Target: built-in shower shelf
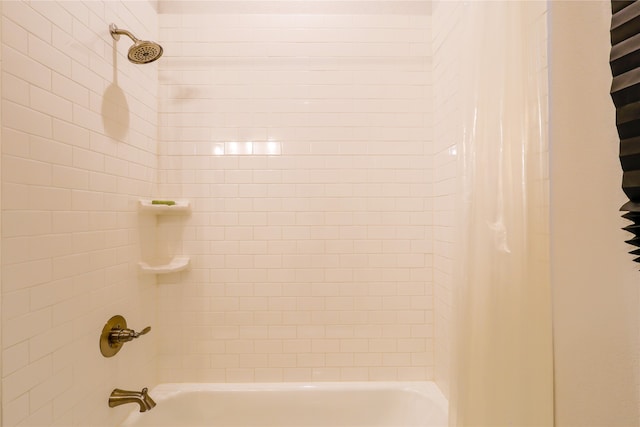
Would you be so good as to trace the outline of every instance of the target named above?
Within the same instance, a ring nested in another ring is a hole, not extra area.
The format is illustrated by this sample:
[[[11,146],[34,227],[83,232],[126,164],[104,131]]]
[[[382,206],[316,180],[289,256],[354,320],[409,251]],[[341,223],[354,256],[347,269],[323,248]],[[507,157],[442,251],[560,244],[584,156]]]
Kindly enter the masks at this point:
[[[188,268],[190,264],[190,257],[174,257],[169,263],[163,264],[150,264],[146,262],[142,261],[138,263],[142,272],[150,274],[165,274],[177,272],[184,270]]]
[[[163,204],[154,204],[151,200],[142,199],[144,200],[139,200],[139,210],[142,212],[159,215],[174,214],[188,214],[191,210],[190,203],[187,201],[175,201],[175,204],[171,205]]]
[[[157,240],[166,243],[168,238],[170,243],[168,247],[177,248],[179,244],[176,232],[181,226],[182,220],[178,218],[167,218],[160,220],[161,216],[187,215],[192,211],[189,201],[174,201],[146,199],[139,199],[138,204],[139,212],[148,219],[141,222],[145,237],[142,241],[152,248]],[[157,253],[158,247],[154,250],[146,250],[147,254],[138,264],[142,273],[151,274],[166,274],[178,272],[187,269],[190,264],[189,256],[167,253]],[[155,234],[161,235],[156,240]],[[176,252],[180,253],[178,248]]]

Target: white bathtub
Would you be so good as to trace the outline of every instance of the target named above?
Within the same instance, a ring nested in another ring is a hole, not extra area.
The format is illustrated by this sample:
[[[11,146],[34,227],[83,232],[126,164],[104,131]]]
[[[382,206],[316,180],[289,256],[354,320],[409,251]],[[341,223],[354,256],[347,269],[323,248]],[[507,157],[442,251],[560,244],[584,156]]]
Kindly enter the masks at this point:
[[[447,402],[436,386],[429,382],[359,382],[355,383],[308,383],[230,384],[181,383],[159,385],[149,392],[157,404],[156,408],[144,413],[137,412],[137,406],[121,426],[188,427],[306,427],[310,426],[321,427],[447,427]]]

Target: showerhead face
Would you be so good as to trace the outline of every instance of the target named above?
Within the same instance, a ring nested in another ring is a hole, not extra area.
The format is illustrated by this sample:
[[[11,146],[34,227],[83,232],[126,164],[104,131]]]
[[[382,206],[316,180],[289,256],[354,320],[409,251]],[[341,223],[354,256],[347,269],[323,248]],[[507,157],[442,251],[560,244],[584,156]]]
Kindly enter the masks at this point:
[[[142,41],[138,40],[131,47],[128,52],[128,57],[130,61],[136,64],[144,64],[152,62],[158,59],[162,56],[163,52],[163,48],[158,44],[154,42],[148,41]]]

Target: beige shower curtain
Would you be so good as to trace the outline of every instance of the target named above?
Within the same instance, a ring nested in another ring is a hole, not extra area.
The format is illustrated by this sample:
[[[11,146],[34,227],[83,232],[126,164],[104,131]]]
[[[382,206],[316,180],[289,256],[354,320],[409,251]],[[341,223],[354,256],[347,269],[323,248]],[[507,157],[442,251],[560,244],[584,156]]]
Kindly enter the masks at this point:
[[[466,104],[463,109],[464,135],[459,147],[460,230],[457,255],[460,267],[455,278],[453,352],[450,405],[450,426],[522,426],[553,426],[553,381],[548,229],[548,176],[546,46],[546,1],[472,1],[465,5],[467,36],[459,54],[464,56],[467,67],[461,87]]]

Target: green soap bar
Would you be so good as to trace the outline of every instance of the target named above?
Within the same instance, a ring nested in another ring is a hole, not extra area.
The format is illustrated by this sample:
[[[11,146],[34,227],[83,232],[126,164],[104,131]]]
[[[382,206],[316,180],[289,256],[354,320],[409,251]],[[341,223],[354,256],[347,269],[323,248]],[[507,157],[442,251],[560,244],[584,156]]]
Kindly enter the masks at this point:
[[[176,202],[171,200],[152,200],[151,204],[152,203],[154,205],[164,205],[171,206],[176,204]]]

